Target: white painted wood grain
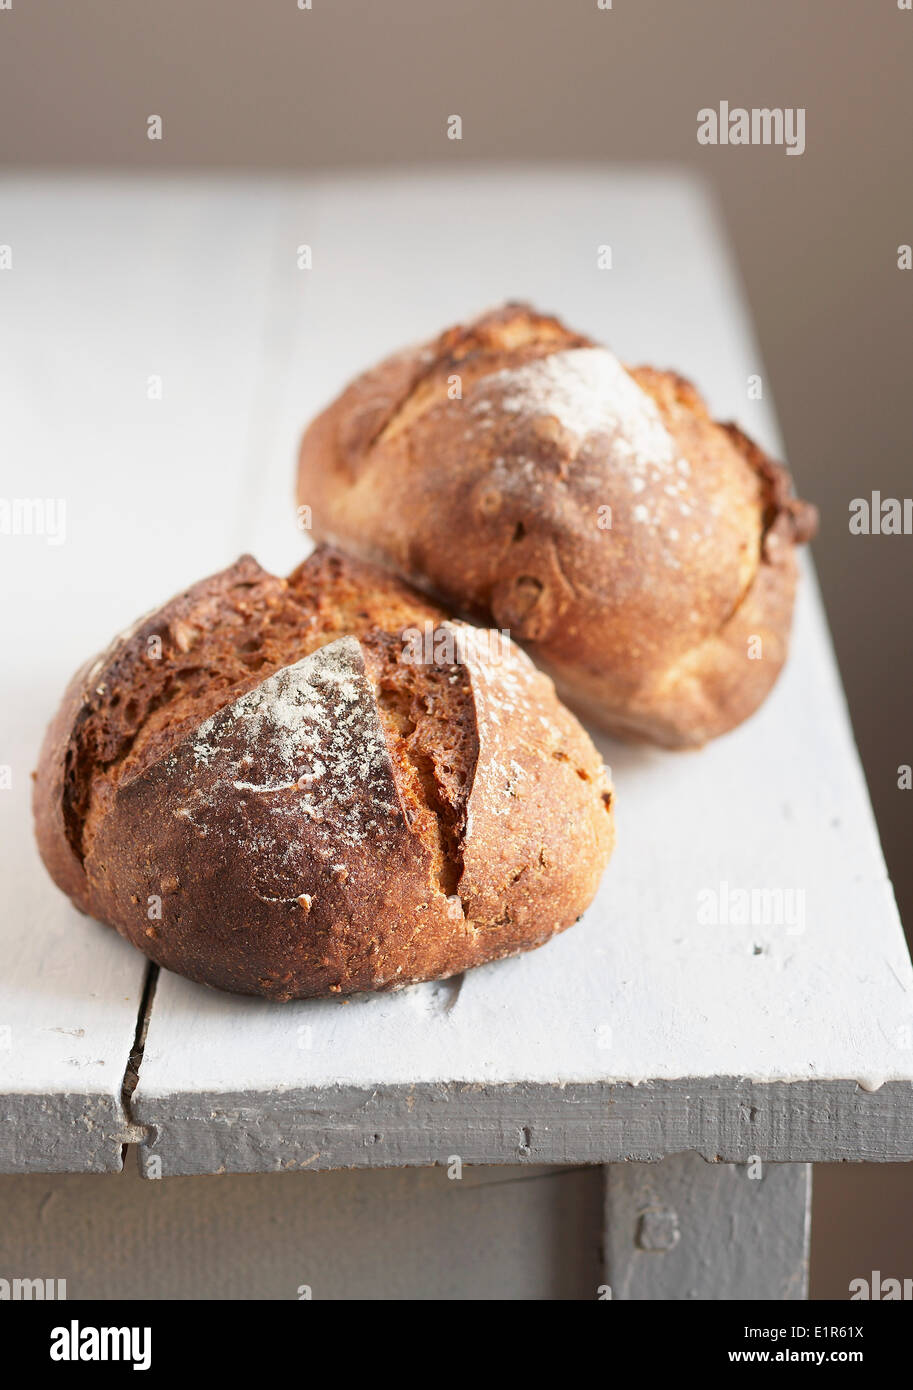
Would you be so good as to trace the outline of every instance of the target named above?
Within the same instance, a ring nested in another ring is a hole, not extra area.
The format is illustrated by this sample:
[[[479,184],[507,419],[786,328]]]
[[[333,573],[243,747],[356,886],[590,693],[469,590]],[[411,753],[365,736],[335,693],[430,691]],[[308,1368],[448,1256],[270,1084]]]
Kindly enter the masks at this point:
[[[73,670],[138,615],[190,581],[230,561],[262,351],[265,305],[276,227],[277,195],[218,185],[19,179],[4,181],[0,195],[0,241],[12,247],[13,267],[0,276],[0,497],[65,500],[65,539],[58,546],[37,535],[0,535],[0,580],[5,598],[2,617],[2,762],[12,767],[12,790],[0,792],[0,872],[5,904],[0,927],[0,1169],[118,1166],[120,1161],[120,1088],[134,1033],[146,962],[111,931],[79,916],[45,876],[32,840],[29,779],[43,731]],[[147,398],[148,377],[162,379],[162,400]]]
[[[810,572],[803,585],[792,664],[768,705],[747,725],[698,754],[672,754],[602,743],[618,782],[619,846],[596,901],[582,922],[539,952],[468,973],[462,981],[418,987],[401,994],[280,1006],[218,995],[164,973],[159,982],[136,1101],[138,1116],[160,1128],[157,1149],[167,1157],[169,1124],[233,1130],[250,1166],[269,1166],[289,1136],[259,1140],[292,1097],[466,1083],[485,1087],[484,1114],[497,1117],[499,1087],[740,1077],[764,1083],[848,1079],[868,1087],[913,1078],[907,1029],[913,1020],[913,981],[844,705],[818,595]],[[249,490],[249,527],[262,562],[287,567],[302,551],[291,520],[292,465],[300,426],[349,376],[383,353],[508,296],[527,297],[610,343],[625,359],[674,366],[699,382],[719,415],[734,417],[773,449],[778,438],[769,400],[749,401],[746,378],[763,370],[720,231],[701,192],[678,177],[574,171],[567,174],[499,171],[477,176],[321,182],[291,194],[285,209],[287,259],[278,259],[271,332],[274,413]],[[699,925],[698,894],[730,887],[800,889],[805,895],[805,927]],[[293,251],[302,241],[313,245],[313,270],[297,271]],[[614,270],[596,270],[596,249],[612,244]],[[216,1118],[219,1095],[233,1103]],[[214,1144],[222,1159],[234,1140]]]

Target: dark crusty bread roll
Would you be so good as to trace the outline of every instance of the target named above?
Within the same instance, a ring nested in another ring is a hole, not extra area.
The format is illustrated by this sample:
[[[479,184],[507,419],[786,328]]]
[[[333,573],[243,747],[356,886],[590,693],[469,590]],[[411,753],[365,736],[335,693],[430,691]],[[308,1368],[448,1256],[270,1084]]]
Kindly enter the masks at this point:
[[[766,696],[785,660],[796,579],[795,545],[814,533],[815,510],[792,498],[789,477],[734,426],[716,424],[692,385],[670,372],[624,367],[609,351],[525,306],[513,304],[444,333],[433,343],[398,354],[357,379],[308,428],[300,448],[298,500],[312,509],[314,535],[393,569],[462,613],[510,631],[554,677],[562,695],[611,732],[676,747],[699,745],[746,719]]]
[[[589,739],[524,653],[480,629],[454,622],[395,578],[323,548],[285,580],[266,573],[250,556],[196,585],[149,616],[74,677],[45,739],[34,785],[38,847],[51,876],[81,910],[109,923],[159,964],[218,988],[282,999],[388,988],[438,977],[539,945],[579,917],[596,890],[614,840],[609,776]]]

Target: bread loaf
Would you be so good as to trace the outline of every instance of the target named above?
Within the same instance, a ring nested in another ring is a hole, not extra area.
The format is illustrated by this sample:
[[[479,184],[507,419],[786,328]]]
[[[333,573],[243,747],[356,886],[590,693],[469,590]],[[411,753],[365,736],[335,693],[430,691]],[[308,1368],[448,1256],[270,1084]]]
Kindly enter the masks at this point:
[[[298,500],[311,509],[315,535],[394,570],[464,615],[510,631],[552,675],[567,700],[612,733],[678,747],[696,746],[738,724],[762,702],[785,661],[797,573],[795,547],[815,531],[815,510],[793,498],[789,476],[734,426],[715,424],[694,387],[673,372],[624,367],[608,350],[525,306],[512,304],[386,361],[358,378],[311,425],[301,441]]]
[[[600,759],[583,729],[556,699],[551,683],[514,645],[448,617],[395,578],[323,548],[284,580],[267,573],[250,557],[201,582],[144,619],[75,677],[45,738],[34,785],[38,847],[53,879],[82,911],[110,924],[158,964],[218,988],[282,999],[383,989],[435,978],[539,945],[578,918],[595,892],[613,843],[612,789]]]

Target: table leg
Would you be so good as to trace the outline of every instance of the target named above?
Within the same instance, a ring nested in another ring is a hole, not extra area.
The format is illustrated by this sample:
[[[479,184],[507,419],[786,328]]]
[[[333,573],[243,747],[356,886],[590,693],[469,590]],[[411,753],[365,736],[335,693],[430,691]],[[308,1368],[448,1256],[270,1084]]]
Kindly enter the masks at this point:
[[[623,1300],[801,1300],[807,1296],[811,1185],[811,1164],[707,1163],[696,1153],[684,1153],[654,1164],[634,1162],[612,1164],[605,1167],[605,1285],[600,1296]]]

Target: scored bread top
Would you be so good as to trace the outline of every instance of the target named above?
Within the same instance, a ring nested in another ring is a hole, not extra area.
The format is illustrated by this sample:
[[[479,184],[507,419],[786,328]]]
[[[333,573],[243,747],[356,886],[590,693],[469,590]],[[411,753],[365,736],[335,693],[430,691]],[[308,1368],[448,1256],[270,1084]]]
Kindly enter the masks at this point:
[[[511,304],[448,331],[430,345],[396,355],[358,378],[307,428],[299,460],[299,501],[311,507],[315,534],[386,565],[475,619],[510,629],[574,696],[592,700],[592,713],[691,726],[698,742],[741,715],[777,661],[792,600],[792,546],[814,530],[814,510],[792,498],[789,477],[734,427],[715,423],[696,389],[675,373],[625,366],[607,349],[524,305]],[[767,668],[746,672],[741,618],[749,616],[770,639]],[[763,567],[779,570],[773,586]]]
[[[374,626],[391,628],[440,618],[443,614],[393,578],[370,571],[373,583],[363,583],[364,567],[322,547],[285,580],[265,572],[251,556],[244,556],[227,570],[203,580],[135,624],[74,676],[46,737],[38,773],[43,796],[36,796],[39,842],[53,877],[84,911],[88,911],[84,841],[116,784],[149,766],[180,738],[233,698],[258,685],[268,675],[340,635]]]
[[[53,877],[83,910],[111,923],[160,963],[221,987],[285,998],[390,985],[440,975],[536,944],[576,918],[594,891],[612,844],[611,789],[597,754],[580,726],[557,701],[550,682],[509,642],[493,653],[479,633],[455,623],[391,576],[322,548],[285,581],[267,574],[248,556],[143,620],[73,682],[45,743],[35,781],[38,846]],[[404,633],[427,630],[448,639],[433,660],[411,660]]]

